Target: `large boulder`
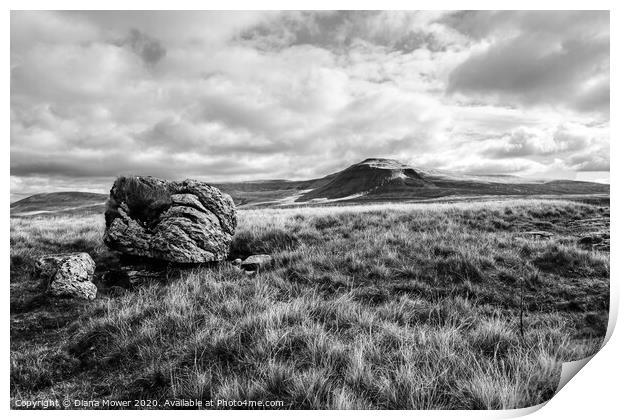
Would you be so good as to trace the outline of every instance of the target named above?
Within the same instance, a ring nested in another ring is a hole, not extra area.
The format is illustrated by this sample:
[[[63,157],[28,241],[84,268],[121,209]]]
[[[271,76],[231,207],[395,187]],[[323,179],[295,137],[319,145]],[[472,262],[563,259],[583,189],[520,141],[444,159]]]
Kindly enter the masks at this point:
[[[112,187],[105,214],[106,226],[104,241],[109,248],[131,256],[144,257],[178,263],[201,263],[224,260],[227,256],[237,221],[235,206],[231,197],[206,183],[194,180],[187,180],[179,182],[150,177],[119,177]]]
[[[96,298],[97,288],[92,281],[95,268],[95,263],[87,253],[81,252],[79,253],[57,254],[47,255],[38,259],[35,266],[38,274],[47,288],[47,292],[53,296],[82,298],[90,300]]]

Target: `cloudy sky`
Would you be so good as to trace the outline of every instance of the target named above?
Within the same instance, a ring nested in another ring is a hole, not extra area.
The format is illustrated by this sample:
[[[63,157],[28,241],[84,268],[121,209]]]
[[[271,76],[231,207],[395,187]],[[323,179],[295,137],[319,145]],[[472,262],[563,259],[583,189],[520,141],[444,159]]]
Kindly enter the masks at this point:
[[[67,190],[106,191],[118,174],[147,174],[177,179],[191,177],[214,182],[281,178],[300,179],[322,176],[369,157],[395,158],[422,167],[474,173],[504,173],[524,176],[609,181],[609,16],[608,12],[11,12],[11,187],[12,199],[38,192]]]

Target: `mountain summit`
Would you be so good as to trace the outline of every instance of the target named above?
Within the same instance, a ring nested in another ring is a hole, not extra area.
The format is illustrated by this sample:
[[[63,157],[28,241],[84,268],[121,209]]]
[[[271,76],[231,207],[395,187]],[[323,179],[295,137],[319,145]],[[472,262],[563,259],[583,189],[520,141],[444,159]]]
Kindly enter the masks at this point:
[[[392,201],[431,198],[447,196],[512,195],[586,194],[598,193],[609,194],[609,185],[565,180],[546,181],[542,180],[530,180],[514,176],[498,175],[468,175],[427,169],[415,168],[393,159],[375,158],[368,158],[326,178],[323,184],[301,195],[296,201],[301,202],[343,200],[368,201]]]
[[[433,184],[424,178],[414,169],[396,160],[376,158],[370,158],[355,164],[336,174],[330,182],[303,195],[298,201],[306,201],[319,198],[332,199],[340,199],[355,198],[371,194],[379,194],[387,192],[394,192],[405,190],[427,188],[434,188]]]

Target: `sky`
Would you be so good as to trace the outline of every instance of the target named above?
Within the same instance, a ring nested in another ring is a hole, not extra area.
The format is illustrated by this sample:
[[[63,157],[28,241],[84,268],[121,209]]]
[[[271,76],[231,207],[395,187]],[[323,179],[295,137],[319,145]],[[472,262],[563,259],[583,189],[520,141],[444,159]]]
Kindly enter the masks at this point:
[[[608,12],[503,11],[493,12],[386,11],[370,12],[254,12],[12,11],[11,16],[11,200],[35,193],[72,190],[106,192],[117,175],[150,175],[173,179],[193,178],[214,182],[267,179],[306,179],[320,177],[370,157],[394,158],[418,167],[478,174],[509,174],[527,177],[575,179],[609,182],[610,33]]]

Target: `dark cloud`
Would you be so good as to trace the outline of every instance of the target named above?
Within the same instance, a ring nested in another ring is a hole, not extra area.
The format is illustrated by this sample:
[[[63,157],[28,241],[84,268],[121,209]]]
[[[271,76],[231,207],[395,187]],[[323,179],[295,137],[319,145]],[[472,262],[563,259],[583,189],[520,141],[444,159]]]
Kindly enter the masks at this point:
[[[609,112],[609,16],[607,12],[593,13],[576,13],[550,12],[514,14],[497,13],[466,13],[452,18],[457,29],[480,38],[490,35],[488,48],[473,54],[450,73],[448,91],[465,93],[477,97],[485,97],[493,99],[500,103],[511,103],[559,105],[586,111]]]
[[[439,17],[436,21],[455,29],[475,41],[479,41],[485,39],[510,37],[525,33],[546,37],[551,36],[574,36],[578,34],[609,34],[609,11],[542,11],[458,11],[445,14]]]
[[[607,68],[602,74],[602,78],[595,80],[581,92],[577,94],[571,104],[574,109],[587,112],[591,111],[602,110],[608,118],[608,114],[610,105],[610,84],[609,69]]]
[[[138,152],[130,153],[117,151],[106,154],[105,159],[93,154],[86,154],[80,157],[64,155],[60,153],[52,156],[34,151],[14,153],[11,165],[11,175],[16,176],[44,176],[74,178],[88,178],[115,177],[121,175],[149,175],[173,179],[180,179],[190,176],[220,181],[224,177],[236,180],[256,174],[267,174],[264,169],[250,161],[233,156],[222,158],[215,157],[210,159],[193,160],[184,154],[154,153],[149,156]],[[214,175],[205,174],[205,167]]]
[[[144,62],[149,65],[154,65],[166,56],[166,50],[161,42],[143,33],[137,29],[131,29],[131,30],[127,38],[121,42],[121,45],[128,45],[134,53],[141,57]]]

